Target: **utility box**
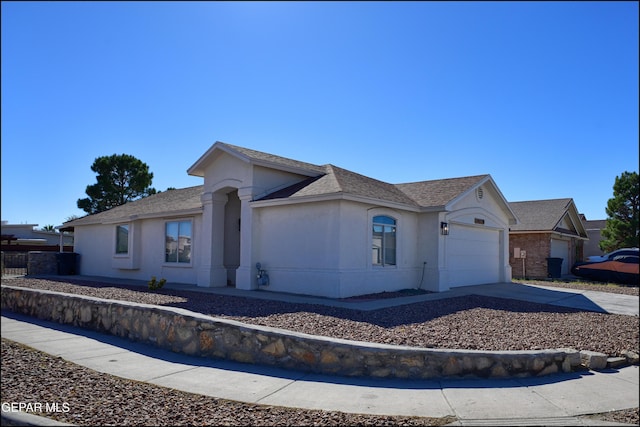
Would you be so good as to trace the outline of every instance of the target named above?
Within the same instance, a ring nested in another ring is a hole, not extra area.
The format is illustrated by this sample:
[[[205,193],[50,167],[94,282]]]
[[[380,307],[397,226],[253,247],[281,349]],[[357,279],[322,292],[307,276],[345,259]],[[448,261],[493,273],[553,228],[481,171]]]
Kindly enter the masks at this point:
[[[57,254],[58,275],[73,275],[77,274],[77,253],[63,253],[65,252]]]

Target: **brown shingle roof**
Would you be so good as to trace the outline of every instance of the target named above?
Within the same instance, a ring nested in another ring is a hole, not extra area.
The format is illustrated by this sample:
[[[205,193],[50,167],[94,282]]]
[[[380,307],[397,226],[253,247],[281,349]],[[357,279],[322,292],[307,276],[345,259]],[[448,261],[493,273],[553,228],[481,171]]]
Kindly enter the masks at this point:
[[[176,212],[201,209],[202,205],[200,196],[203,190],[203,185],[181,189],[169,190],[152,195],[144,198],[129,202],[125,204],[94,215],[90,215],[65,223],[64,226],[74,226],[92,224],[108,223],[123,220],[127,220],[133,216],[147,217],[152,216],[169,214]]]
[[[480,175],[467,177],[399,184],[394,185],[365,176],[330,164],[321,166],[287,158],[218,141],[216,145],[233,151],[255,162],[263,162],[277,166],[295,167],[319,174],[285,188],[263,196],[258,200],[267,200],[315,196],[340,193],[376,199],[419,207],[434,207],[443,206],[490,175]]]
[[[295,160],[267,153],[242,147],[222,142],[217,143],[239,153],[252,160],[265,162],[277,165],[292,167],[301,169],[305,169],[319,173],[319,174],[324,173],[324,168],[325,167],[309,163]]]
[[[435,180],[401,184],[395,185],[421,207],[431,207],[444,206],[461,194],[471,188],[479,182],[490,175],[481,175],[447,179]]]
[[[483,175],[399,184],[392,184],[377,180],[330,164],[321,166],[282,157],[217,141],[216,145],[235,152],[255,162],[276,167],[280,166],[305,170],[315,175],[298,183],[271,193],[258,200],[289,199],[342,193],[361,197],[402,204],[413,207],[442,207],[490,175]],[[147,217],[164,215],[182,211],[202,209],[200,197],[204,186],[197,186],[183,189],[167,191],[123,205],[101,213],[88,216],[66,223],[65,226],[70,226],[99,223],[105,223],[127,220],[133,216]]]
[[[361,175],[351,171],[330,164],[323,166],[324,170],[324,175],[307,179],[301,182],[262,197],[260,200],[268,200],[284,198],[292,198],[310,196],[316,196],[341,193],[393,202],[408,204],[413,206],[416,203],[399,190],[393,185]]]
[[[606,226],[606,219],[602,220],[584,220],[583,222],[585,229],[590,230],[596,229],[601,230],[605,228]]]
[[[511,202],[509,204],[511,208],[520,220],[520,223],[511,227],[511,231],[550,231],[554,229],[565,214],[572,200],[571,198],[564,198],[562,199],[539,200],[533,201]]]
[[[344,193],[377,199],[411,205],[416,205],[415,201],[401,191],[394,185],[358,174],[354,172],[331,165],[327,165],[327,169],[335,178]]]
[[[485,175],[401,184],[391,184],[370,178],[333,165],[324,165],[326,174],[320,177],[310,178],[286,188],[270,194],[259,200],[268,200],[282,198],[289,198],[337,193],[342,193],[405,204],[410,206],[431,207],[443,206],[465,191],[469,189],[489,175]]]

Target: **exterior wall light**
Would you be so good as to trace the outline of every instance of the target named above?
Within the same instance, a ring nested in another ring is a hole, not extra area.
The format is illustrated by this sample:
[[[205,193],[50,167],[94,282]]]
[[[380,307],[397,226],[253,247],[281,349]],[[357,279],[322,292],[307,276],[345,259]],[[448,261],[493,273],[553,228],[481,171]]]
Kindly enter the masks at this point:
[[[446,222],[441,222],[440,226],[441,234],[444,235],[448,235],[449,233],[449,224]]]

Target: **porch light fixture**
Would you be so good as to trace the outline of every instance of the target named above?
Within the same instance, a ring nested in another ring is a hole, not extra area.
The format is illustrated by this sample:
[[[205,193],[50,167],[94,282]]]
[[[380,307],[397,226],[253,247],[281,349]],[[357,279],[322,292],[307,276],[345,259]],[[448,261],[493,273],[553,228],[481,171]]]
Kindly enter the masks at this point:
[[[447,222],[441,222],[440,226],[441,234],[444,235],[448,235],[449,233],[449,226]]]

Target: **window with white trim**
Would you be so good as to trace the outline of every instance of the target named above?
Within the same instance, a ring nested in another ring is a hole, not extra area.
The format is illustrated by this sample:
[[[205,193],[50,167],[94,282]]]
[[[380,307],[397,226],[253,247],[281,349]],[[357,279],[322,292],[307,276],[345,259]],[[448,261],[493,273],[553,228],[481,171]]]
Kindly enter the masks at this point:
[[[396,266],[396,220],[388,216],[374,216],[372,227],[372,262],[374,266],[385,266],[389,265]]]
[[[166,222],[165,227],[165,263],[191,263],[192,233],[192,222],[187,220],[188,221],[174,221]]]
[[[115,253],[118,255],[124,255],[128,254],[129,250],[129,224],[125,224],[116,226],[116,242]]]

